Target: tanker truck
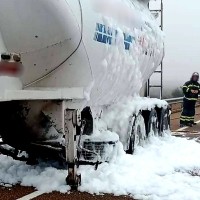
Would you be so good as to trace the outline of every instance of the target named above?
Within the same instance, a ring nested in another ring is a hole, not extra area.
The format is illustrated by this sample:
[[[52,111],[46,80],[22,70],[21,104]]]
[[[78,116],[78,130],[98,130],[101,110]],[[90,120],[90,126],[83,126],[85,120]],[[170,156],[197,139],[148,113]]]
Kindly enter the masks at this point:
[[[0,0],[0,52],[1,56],[0,67],[0,153],[10,156],[17,160],[25,161],[29,164],[34,164],[38,158],[53,159],[67,163],[68,170],[67,183],[72,186],[77,186],[80,182],[80,176],[77,172],[77,165],[81,162],[98,163],[107,161],[111,158],[110,154],[118,142],[122,143],[125,151],[132,154],[137,145],[142,145],[150,135],[162,135],[169,127],[169,110],[166,102],[148,98],[138,97],[142,87],[162,61],[164,54],[164,43],[163,34],[147,6],[148,1],[142,0],[52,0]],[[115,133],[119,136],[112,137],[102,133],[102,128],[99,132],[99,137],[94,137],[97,126],[103,121],[105,133]],[[127,104],[126,99],[131,99]]]

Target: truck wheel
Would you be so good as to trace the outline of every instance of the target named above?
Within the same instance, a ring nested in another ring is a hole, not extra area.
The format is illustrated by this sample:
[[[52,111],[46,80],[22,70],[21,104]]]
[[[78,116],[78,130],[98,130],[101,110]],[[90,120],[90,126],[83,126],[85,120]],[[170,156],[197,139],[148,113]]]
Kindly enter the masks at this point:
[[[85,121],[86,122],[85,124],[84,133],[82,134],[87,135],[91,135],[93,131],[93,120],[92,113],[90,107],[86,107],[82,110],[81,115],[81,119]]]
[[[150,137],[154,136],[158,136],[159,128],[158,118],[157,113],[155,109],[151,110],[149,117],[147,131],[147,136]]]
[[[164,136],[170,129],[170,120],[169,109],[166,109],[162,108],[160,116],[159,130],[160,136]]]
[[[145,122],[143,117],[141,113],[139,113],[138,116],[136,116],[132,126],[131,134],[129,144],[129,150],[127,152],[131,154],[133,154],[136,147],[139,146],[144,146],[146,138],[146,133]]]

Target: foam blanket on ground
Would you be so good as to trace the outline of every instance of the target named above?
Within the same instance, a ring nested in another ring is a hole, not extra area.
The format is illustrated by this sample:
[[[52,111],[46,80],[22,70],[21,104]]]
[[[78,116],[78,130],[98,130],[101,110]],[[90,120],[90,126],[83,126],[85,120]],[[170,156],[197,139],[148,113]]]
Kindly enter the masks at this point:
[[[101,164],[96,172],[92,166],[81,166],[79,170],[82,175],[82,185],[79,190],[97,194],[104,193],[112,193],[116,195],[123,195],[127,194],[132,196],[136,199],[167,200],[200,200],[200,145],[194,141],[190,141],[185,139],[167,136],[163,138],[153,138],[143,147],[139,147],[134,155],[127,155],[123,152],[121,144],[119,144],[116,150],[116,155],[110,163]],[[13,184],[19,183],[25,186],[33,186],[42,191],[46,192],[50,192],[54,190],[62,192],[67,192],[70,188],[65,185],[65,178],[67,174],[66,170],[57,169],[47,164],[41,163],[37,166],[28,166],[23,162],[16,161],[6,156],[0,155],[0,179],[2,183]]]

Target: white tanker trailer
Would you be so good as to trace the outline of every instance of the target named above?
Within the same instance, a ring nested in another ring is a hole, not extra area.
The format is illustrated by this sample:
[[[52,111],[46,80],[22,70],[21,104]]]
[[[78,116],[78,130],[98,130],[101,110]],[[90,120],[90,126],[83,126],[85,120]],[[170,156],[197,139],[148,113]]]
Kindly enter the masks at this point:
[[[2,139],[0,147],[0,152],[19,160],[25,160],[30,164],[39,157],[48,158],[54,158],[61,161],[67,161],[69,174],[67,180],[69,185],[77,185],[79,181],[76,170],[78,160],[91,162],[95,160],[99,162],[108,161],[108,157],[102,156],[108,146],[114,147],[117,141],[110,139],[92,141],[93,129],[93,121],[107,116],[111,111],[116,109],[115,105],[119,105],[122,100],[139,94],[141,88],[161,62],[164,55],[164,45],[162,32],[147,7],[147,1],[137,0],[44,0],[37,1],[32,0],[0,0],[0,51],[1,55],[0,68],[0,135]],[[125,151],[132,153],[136,145],[140,144],[152,131],[161,133],[168,128],[168,122],[169,112],[166,104],[158,100],[141,99],[133,101],[139,112],[131,111],[130,115],[123,119],[118,116],[112,118],[106,126],[116,132],[123,143]],[[124,132],[115,126],[125,120]],[[22,151],[26,152],[26,156],[21,155]],[[102,113],[106,110],[106,115]]]

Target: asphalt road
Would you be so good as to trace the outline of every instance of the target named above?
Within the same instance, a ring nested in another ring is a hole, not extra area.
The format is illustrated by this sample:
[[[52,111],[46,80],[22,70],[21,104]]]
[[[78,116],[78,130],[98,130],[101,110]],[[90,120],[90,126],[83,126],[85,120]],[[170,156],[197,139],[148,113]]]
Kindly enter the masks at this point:
[[[65,199],[72,200],[103,200],[101,199],[110,200],[135,200],[131,197],[127,196],[122,196],[104,195],[93,195],[86,193],[75,192],[71,192],[68,194],[62,194],[58,192],[52,192],[54,193],[44,194],[43,194],[37,197],[31,199],[38,200],[61,200]],[[16,200],[22,198],[24,198],[21,200],[27,200],[31,198],[27,197],[25,196],[35,192],[34,188],[30,187],[23,187],[18,185],[16,186],[11,187],[13,188],[1,187],[0,188],[0,199],[3,200]]]

